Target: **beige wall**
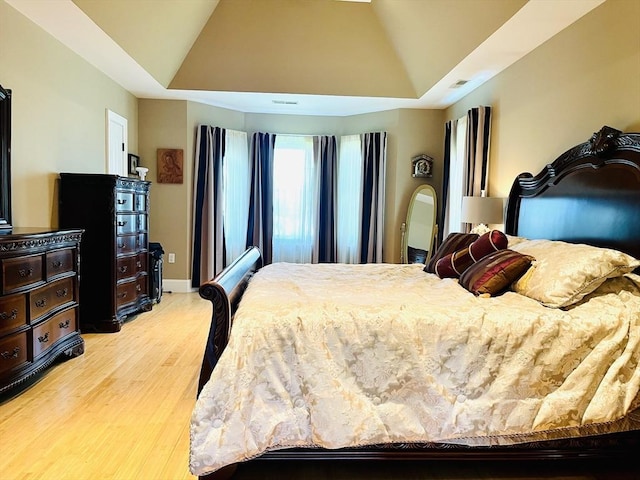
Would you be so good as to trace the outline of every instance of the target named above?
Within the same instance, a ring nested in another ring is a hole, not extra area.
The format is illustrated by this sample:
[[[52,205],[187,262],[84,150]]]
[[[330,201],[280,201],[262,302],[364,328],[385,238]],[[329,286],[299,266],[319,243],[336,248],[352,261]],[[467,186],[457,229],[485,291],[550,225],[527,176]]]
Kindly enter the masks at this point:
[[[490,81],[447,110],[446,120],[462,117],[468,108],[478,105],[490,105],[494,107],[489,179],[490,195],[507,196],[515,176],[524,171],[536,173],[570,147],[585,141],[604,125],[630,132],[640,132],[640,2],[633,0],[609,0]]]
[[[106,169],[106,109],[111,110],[128,119],[128,133],[129,151],[135,152],[138,145],[137,99],[4,2],[0,2],[0,84],[12,90],[12,195],[13,225],[19,227],[57,227],[57,179],[59,171],[104,173]]]
[[[436,158],[436,163],[442,159],[442,136],[443,112],[427,110],[396,110],[349,117],[331,117],[248,114],[191,102],[140,99],[139,104],[140,129],[139,129],[141,164],[149,168],[148,180],[154,182],[151,191],[151,213],[150,228],[151,240],[161,243],[166,253],[176,253],[176,264],[168,264],[165,255],[164,278],[174,280],[190,279],[193,178],[196,127],[201,123],[249,132],[264,131],[275,133],[340,135],[385,130],[388,134],[386,208],[384,252],[384,261],[397,262],[400,257],[400,225],[406,215],[407,204],[413,191],[421,182],[411,177],[411,157],[424,152]],[[185,153],[185,183],[181,185],[156,184],[155,152],[157,148],[183,148]],[[434,178],[427,181],[438,189],[441,181],[441,168],[437,164]],[[174,284],[172,288],[182,288]]]
[[[244,113],[224,109],[192,102],[143,99],[139,99],[139,139],[141,164],[149,169],[147,180],[152,182],[150,198],[151,205],[150,232],[150,241],[161,243],[165,252],[164,265],[164,279],[190,280],[191,264],[193,179],[195,147],[195,134],[198,124],[210,124],[238,130],[244,130]],[[184,182],[180,184],[157,184],[157,152],[158,148],[170,148],[183,149],[184,169]],[[174,253],[176,257],[173,264],[168,263],[168,253]],[[182,288],[178,285],[171,288]]]

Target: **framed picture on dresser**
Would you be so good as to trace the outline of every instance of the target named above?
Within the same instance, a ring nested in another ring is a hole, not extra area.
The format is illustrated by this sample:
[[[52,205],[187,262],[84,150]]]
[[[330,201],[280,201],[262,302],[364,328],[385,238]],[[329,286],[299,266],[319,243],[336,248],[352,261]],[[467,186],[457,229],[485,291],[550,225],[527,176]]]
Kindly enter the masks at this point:
[[[140,163],[140,157],[134,154],[128,154],[128,156],[129,174],[133,175],[137,175],[138,173],[136,169],[137,169]]]

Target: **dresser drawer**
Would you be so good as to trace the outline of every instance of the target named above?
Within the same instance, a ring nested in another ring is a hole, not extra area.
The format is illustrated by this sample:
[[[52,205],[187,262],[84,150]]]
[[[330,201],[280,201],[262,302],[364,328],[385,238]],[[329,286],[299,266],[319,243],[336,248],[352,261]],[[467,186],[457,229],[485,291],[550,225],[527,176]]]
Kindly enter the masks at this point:
[[[137,235],[128,235],[126,236],[118,236],[116,240],[116,254],[119,255],[136,252],[138,251],[139,247],[138,248],[139,239]]]
[[[124,235],[136,233],[138,229],[137,215],[133,214],[117,214],[116,225],[116,235]]]
[[[33,256],[19,257],[2,260],[2,270],[3,294],[11,292],[24,287],[33,286],[44,281],[43,262],[43,255],[35,255]]]
[[[138,277],[136,284],[136,291],[137,295],[147,295],[148,293],[148,278],[147,274],[142,276]]]
[[[0,376],[9,371],[27,362],[28,358],[27,343],[27,332],[22,332],[0,339]]]
[[[57,314],[33,328],[33,355],[34,359],[51,347],[59,340],[76,331],[77,327],[76,308],[72,308]]]
[[[136,272],[137,274],[145,272],[146,274],[147,270],[147,265],[148,253],[144,252],[137,255],[135,264]]]
[[[138,255],[134,255],[130,256],[122,257],[117,258],[116,267],[116,277],[118,281],[133,277],[137,274],[138,268],[137,266],[139,257]]]
[[[148,230],[147,225],[147,215],[139,214],[137,220],[137,231],[140,232],[145,232]]]
[[[13,295],[7,296],[0,298],[0,335],[3,335],[12,331],[27,323],[26,294],[17,294]]]
[[[148,246],[147,235],[147,233],[140,233],[138,236],[137,244],[137,249],[138,251],[143,250],[147,250]]]
[[[135,197],[135,211],[140,212],[146,212],[147,210],[147,196],[144,194],[136,194]]]
[[[31,321],[32,325],[37,320],[55,309],[65,304],[70,303],[75,301],[74,288],[74,281],[73,277],[69,277],[50,283],[35,290],[29,294],[30,301]]]
[[[116,192],[116,203],[115,207],[117,212],[127,212],[134,211],[134,194],[131,192]]]
[[[127,282],[121,283],[117,285],[116,294],[116,310],[123,306],[130,304],[136,301],[138,296],[137,289],[138,285],[136,279],[131,279],[133,280]]]
[[[64,273],[73,272],[75,268],[74,261],[75,253],[73,249],[62,249],[46,253],[46,274],[47,280],[49,280]]]

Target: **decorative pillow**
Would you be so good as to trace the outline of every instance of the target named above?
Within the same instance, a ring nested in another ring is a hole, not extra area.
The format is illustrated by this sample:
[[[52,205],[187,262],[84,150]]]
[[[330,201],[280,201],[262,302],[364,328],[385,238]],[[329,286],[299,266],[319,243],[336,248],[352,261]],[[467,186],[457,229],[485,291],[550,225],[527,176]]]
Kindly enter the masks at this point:
[[[470,244],[478,238],[478,234],[460,233],[450,233],[437,250],[436,250],[424,269],[425,272],[431,273],[435,273],[435,266],[438,261],[439,260],[449,254],[451,254],[458,250],[468,247]]]
[[[468,247],[447,255],[439,260],[436,264],[434,273],[440,278],[457,278],[469,267],[474,263],[474,261],[470,253],[470,248]]]
[[[491,296],[495,296],[507,290],[510,285],[524,274],[530,266],[534,258],[508,249],[504,249],[489,254],[468,268],[460,277],[460,284],[466,289],[476,295],[487,294]]]
[[[504,233],[497,230],[491,230],[478,238],[467,247],[459,250],[442,258],[436,263],[435,272],[440,278],[457,278],[469,267],[490,253],[506,248],[507,244],[507,239]]]
[[[595,247],[583,244],[573,244],[560,241],[544,240],[530,240],[513,245],[512,250],[529,255],[536,259],[533,265],[512,287],[514,291],[536,300],[549,307],[565,307],[577,302],[600,286],[606,279],[621,276],[640,266],[640,261],[624,253],[611,249]]]
[[[469,252],[474,262],[478,261],[487,255],[493,252],[507,248],[508,240],[505,234],[497,230],[491,230],[481,236],[469,246]]]

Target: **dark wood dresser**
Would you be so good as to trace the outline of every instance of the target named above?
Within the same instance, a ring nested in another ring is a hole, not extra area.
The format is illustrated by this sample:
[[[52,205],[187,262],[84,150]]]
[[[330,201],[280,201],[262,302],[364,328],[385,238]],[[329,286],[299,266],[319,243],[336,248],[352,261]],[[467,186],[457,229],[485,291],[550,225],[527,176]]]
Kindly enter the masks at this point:
[[[15,228],[9,233],[0,234],[0,257],[2,284],[0,299],[0,395],[8,394],[26,384],[61,356],[74,357],[84,353],[84,342],[79,333],[78,317],[79,303],[79,247],[83,230],[70,230],[22,229]]]
[[[59,222],[61,228],[81,228],[85,231],[82,244],[82,254],[80,295],[83,300],[80,316],[80,331],[117,332],[128,316],[151,309],[152,303],[149,294],[148,227],[150,182],[115,175],[60,173]]]

